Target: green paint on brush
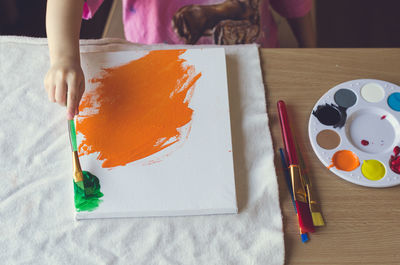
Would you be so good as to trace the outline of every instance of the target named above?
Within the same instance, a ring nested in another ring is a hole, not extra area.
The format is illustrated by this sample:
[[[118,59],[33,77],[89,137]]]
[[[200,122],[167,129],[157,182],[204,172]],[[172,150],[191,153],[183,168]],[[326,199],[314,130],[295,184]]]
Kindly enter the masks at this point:
[[[74,119],[73,119],[69,121],[70,129],[69,127],[70,135],[70,139],[73,151],[77,151],[77,144],[76,135]]]
[[[74,180],[74,184],[78,186],[80,189],[84,190],[85,186],[84,188],[84,182],[82,181],[75,182]]]
[[[74,198],[76,211],[80,212],[81,211],[92,211],[96,209],[102,201],[100,199],[103,195],[100,190],[100,183],[98,178],[89,172],[83,170],[84,181],[83,179],[85,189],[80,188],[74,181]]]
[[[103,197],[103,193],[101,193],[100,188],[100,183],[98,178],[94,175],[87,171],[82,171],[83,175],[83,181],[75,182],[74,180],[74,198],[76,211],[80,212],[81,211],[92,211],[97,208],[102,201],[99,198]],[[77,152],[77,141],[76,137],[75,124],[73,119],[69,121],[69,133],[72,150],[73,152]]]

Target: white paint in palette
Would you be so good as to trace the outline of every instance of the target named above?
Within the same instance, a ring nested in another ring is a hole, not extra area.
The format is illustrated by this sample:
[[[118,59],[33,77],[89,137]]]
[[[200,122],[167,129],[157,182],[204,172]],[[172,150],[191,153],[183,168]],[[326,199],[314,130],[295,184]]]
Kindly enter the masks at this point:
[[[376,83],[368,83],[362,87],[361,90],[361,95],[366,101],[374,103],[379,102],[385,97],[385,92],[381,85],[380,85]]]

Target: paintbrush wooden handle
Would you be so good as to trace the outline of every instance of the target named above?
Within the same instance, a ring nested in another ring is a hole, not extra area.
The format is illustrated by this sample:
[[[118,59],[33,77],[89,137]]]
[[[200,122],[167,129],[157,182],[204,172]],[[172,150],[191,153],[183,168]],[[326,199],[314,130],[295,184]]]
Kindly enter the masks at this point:
[[[277,102],[277,106],[278,110],[280,123],[281,127],[283,140],[285,148],[287,153],[288,163],[290,165],[296,165],[298,164],[298,160],[294,143],[291,131],[289,124],[289,121],[284,101],[281,100]]]

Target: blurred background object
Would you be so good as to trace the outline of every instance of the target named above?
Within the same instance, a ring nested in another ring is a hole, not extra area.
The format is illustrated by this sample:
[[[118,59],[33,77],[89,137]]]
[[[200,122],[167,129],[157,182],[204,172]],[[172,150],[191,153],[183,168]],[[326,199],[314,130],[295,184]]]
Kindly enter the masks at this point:
[[[317,34],[319,47],[400,47],[400,21],[399,17],[400,5],[400,0],[350,0],[315,0]]]
[[[400,0],[314,0],[313,14],[317,35],[318,47],[400,47],[400,25],[399,20]],[[46,37],[45,26],[45,18],[46,0],[0,0],[0,35],[18,35],[36,37]],[[122,23],[122,15],[121,0],[104,0],[103,4],[92,20],[82,22],[81,38],[85,39],[107,37],[124,38]],[[285,19],[274,12],[274,17],[278,25],[280,43],[281,47],[297,47],[296,41]]]
[[[36,37],[46,37],[45,22],[46,4],[47,0],[0,0],[0,35],[12,35]],[[96,14],[94,18],[88,21],[84,20],[82,21],[81,38],[86,39],[101,38],[107,19],[109,15],[113,0],[104,0],[104,2]]]

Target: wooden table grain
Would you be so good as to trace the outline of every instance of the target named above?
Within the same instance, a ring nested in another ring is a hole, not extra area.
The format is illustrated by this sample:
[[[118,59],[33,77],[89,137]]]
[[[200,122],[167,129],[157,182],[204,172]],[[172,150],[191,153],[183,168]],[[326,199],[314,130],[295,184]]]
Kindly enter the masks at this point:
[[[365,78],[380,79],[400,85],[400,49],[260,49],[269,120],[275,153],[275,164],[277,171],[284,228],[285,250],[285,264],[386,264],[400,264],[400,186],[378,189],[359,186],[343,180],[324,167],[315,154],[308,139],[308,122],[313,106],[326,91],[338,84],[349,80]],[[311,240],[305,244],[300,241],[297,222],[292,203],[285,182],[279,156],[279,148],[283,146],[276,104],[280,98],[286,102],[291,122],[311,176],[316,194],[321,204],[326,226],[317,229],[316,233],[311,234]]]

